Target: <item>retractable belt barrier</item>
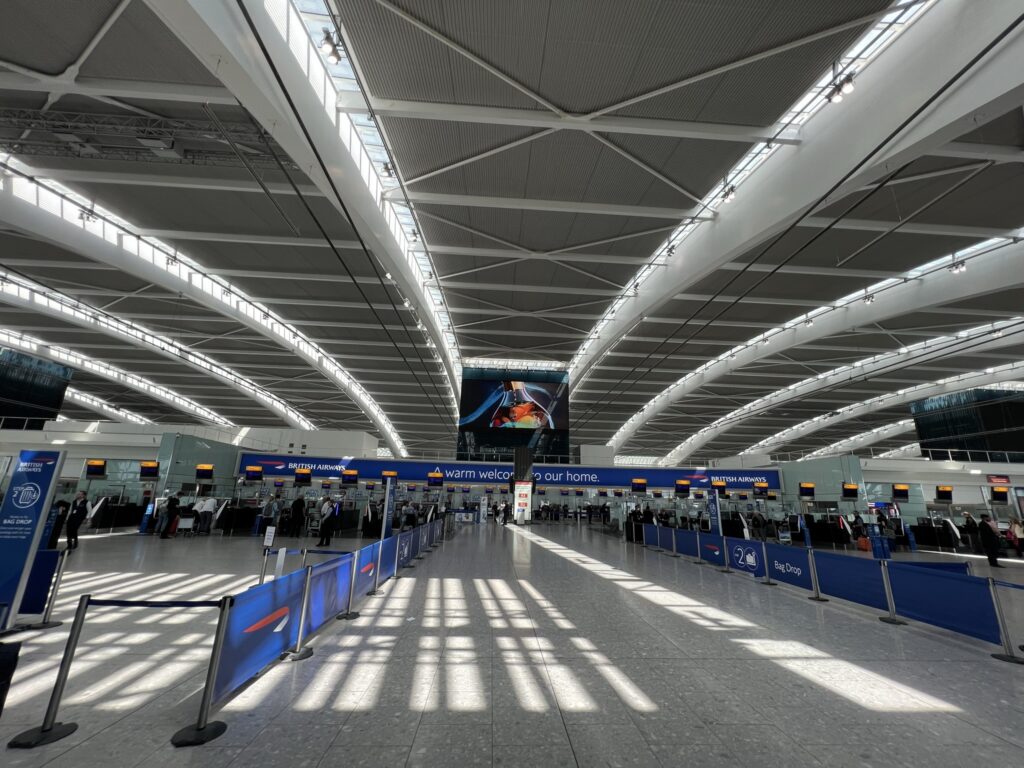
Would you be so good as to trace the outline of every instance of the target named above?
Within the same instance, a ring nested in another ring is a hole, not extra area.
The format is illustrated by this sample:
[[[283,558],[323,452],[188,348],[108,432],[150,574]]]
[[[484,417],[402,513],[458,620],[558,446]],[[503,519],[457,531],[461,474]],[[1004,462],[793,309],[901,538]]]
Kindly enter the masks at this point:
[[[970,563],[877,560],[772,543],[712,535],[702,532],[645,524],[642,528],[642,544],[648,548],[660,548],[664,554],[690,557],[695,564],[709,563],[722,566],[721,571],[747,573],[768,586],[779,582],[810,591],[812,600],[827,602],[826,595],[887,612],[879,620],[896,625],[906,624],[902,617],[1003,646],[1003,653],[992,653],[993,658],[1024,665],[1024,657],[1017,656],[1007,627],[999,594],[1001,588],[1024,592],[1024,585],[972,575]]]
[[[177,747],[205,744],[223,734],[227,727],[224,722],[208,720],[211,705],[224,699],[275,661],[308,659],[314,651],[304,642],[332,619],[357,619],[356,600],[397,574],[399,567],[409,567],[416,553],[444,540],[444,521],[439,519],[349,553],[330,550],[263,550],[264,568],[259,584],[238,594],[215,601],[101,599],[84,593],[80,598],[42,725],[19,734],[7,744],[12,748],[32,748],[57,741],[77,731],[77,723],[59,723],[56,717],[89,607],[220,609],[197,722],[176,732],[170,742]],[[282,551],[287,555],[302,554],[303,567],[264,583],[267,559]],[[305,556],[311,554],[339,555],[321,563],[305,565]]]

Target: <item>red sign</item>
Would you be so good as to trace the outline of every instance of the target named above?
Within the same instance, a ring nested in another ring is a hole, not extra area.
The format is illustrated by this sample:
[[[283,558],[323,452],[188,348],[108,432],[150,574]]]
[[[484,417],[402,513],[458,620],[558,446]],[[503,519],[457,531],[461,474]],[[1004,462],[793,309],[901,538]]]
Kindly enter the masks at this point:
[[[1001,475],[993,475],[989,474],[991,475],[987,475],[987,479],[988,483],[995,484],[1009,484],[1011,479],[1007,476]]]

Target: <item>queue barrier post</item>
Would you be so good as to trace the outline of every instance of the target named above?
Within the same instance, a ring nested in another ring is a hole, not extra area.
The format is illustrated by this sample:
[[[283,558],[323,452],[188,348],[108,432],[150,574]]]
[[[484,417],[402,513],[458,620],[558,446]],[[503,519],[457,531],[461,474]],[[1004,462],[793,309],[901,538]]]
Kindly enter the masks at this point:
[[[25,625],[25,629],[37,630],[53,628],[60,626],[64,622],[56,621],[52,621],[52,614],[65,569],[69,550],[66,548],[60,552],[57,570],[50,591],[44,613],[41,622]]]
[[[290,661],[300,661],[310,658],[313,654],[313,649],[307,646],[304,647],[306,622],[308,618],[309,605],[313,567],[306,565],[299,621],[295,650],[282,654],[282,658],[286,658]]]
[[[401,534],[399,533],[395,548],[394,578],[396,579],[400,578],[399,569],[399,558],[401,547],[400,548],[401,538]],[[409,562],[408,566],[412,566]]]
[[[78,727],[77,723],[56,723],[60,703],[68,678],[72,661],[81,635],[91,598],[91,594],[84,594],[80,597],[54,685],[41,726],[21,732],[8,742],[8,747],[14,749],[28,749],[56,742],[74,733]]]
[[[678,550],[677,541],[677,537],[676,533],[678,529],[674,527],[672,530],[672,548],[671,557],[677,558],[680,557]]]
[[[810,574],[812,583],[812,587],[814,594],[808,598],[813,601],[820,602],[828,602],[829,600],[821,596],[815,558],[813,549],[807,548]]]
[[[262,565],[259,577],[258,585],[264,584],[268,566],[269,556],[271,551],[270,548],[265,547],[263,550],[263,558]]]
[[[423,528],[418,526],[413,529],[414,533],[419,539],[419,550],[414,559],[421,560],[425,558],[425,553],[426,549],[424,543]]]
[[[309,552],[306,548],[301,548],[301,568],[305,568],[307,565],[307,560]]]
[[[724,563],[724,567],[719,569],[722,573],[731,573],[733,572],[730,567],[730,561],[729,548],[724,536],[722,538],[722,546]]]
[[[1024,658],[1015,655],[1014,648],[1005,619],[998,593],[997,584],[994,578],[988,577],[989,588],[995,610],[996,617],[999,627],[1000,638],[1005,652],[992,654],[993,658],[1010,663],[1019,664],[1024,664]],[[1023,651],[1024,646],[1020,646]]]
[[[359,618],[359,612],[355,610],[355,588],[358,571],[359,551],[352,552],[352,561],[350,577],[350,584],[348,600],[348,607],[347,611],[336,616],[336,620],[353,620]]]
[[[879,617],[880,621],[888,624],[897,625],[905,625],[908,623],[902,620],[897,617],[895,603],[892,591],[889,569],[889,561],[885,559],[880,561],[883,585],[888,611],[888,615]]]
[[[706,564],[702,557],[700,530],[699,527],[696,531],[697,547],[697,558],[694,562],[694,564],[701,565]]]
[[[377,562],[374,571],[374,584],[372,589],[367,594],[367,596],[376,596],[381,594],[381,590],[379,588],[379,578],[382,559],[383,547],[384,538],[381,538],[379,544]]]
[[[222,735],[228,727],[223,721],[208,721],[215,683],[219,669],[220,661],[227,630],[229,615],[235,599],[231,596],[223,596],[218,605],[218,621],[197,721],[194,725],[184,727],[174,734],[170,740],[174,747],[194,746],[204,744]]]
[[[762,562],[764,563],[765,571],[765,577],[764,581],[758,582],[764,585],[774,586],[778,583],[771,579],[771,570],[767,553],[766,541],[762,539]]]

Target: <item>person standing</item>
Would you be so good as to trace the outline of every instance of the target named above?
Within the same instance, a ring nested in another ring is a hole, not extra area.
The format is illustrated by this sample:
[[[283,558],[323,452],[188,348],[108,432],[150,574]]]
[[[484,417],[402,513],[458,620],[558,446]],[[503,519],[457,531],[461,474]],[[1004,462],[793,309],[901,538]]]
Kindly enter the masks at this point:
[[[301,536],[304,529],[306,504],[304,498],[298,497],[291,504],[290,526],[289,535],[293,537],[297,537]]]
[[[320,506],[320,536],[317,547],[330,546],[334,527],[335,510],[334,505],[330,498],[325,496]]]
[[[502,525],[507,526],[509,520],[510,514],[510,508],[506,500],[501,503]]]
[[[977,522],[969,511],[964,513],[964,530],[968,537],[969,546],[975,553],[981,553],[979,534],[979,527]]]
[[[979,526],[979,532],[982,548],[989,561],[990,567],[1005,567],[998,563],[998,557],[1000,546],[1000,538],[996,524],[988,514],[982,514]]]
[[[79,541],[78,536],[78,532],[80,527],[87,517],[89,512],[89,507],[85,491],[78,491],[74,499],[71,504],[71,509],[68,515],[67,522],[67,549],[72,550],[77,549]]]
[[[217,499],[211,495],[205,498],[197,510],[199,517],[199,523],[198,534],[210,534],[212,530],[213,517],[217,510]]]
[[[165,511],[162,520],[163,526],[162,530],[158,522],[158,530],[161,539],[166,539],[171,537],[171,532],[175,530],[175,523],[179,514],[181,499],[184,493],[180,491],[168,498],[165,504]]]
[[[1024,542],[1021,541],[1024,539],[1024,526],[1018,518],[1010,518],[1009,525],[1006,536],[1007,540],[1014,548],[1017,554],[1018,558],[1022,557],[1022,549],[1024,549]]]

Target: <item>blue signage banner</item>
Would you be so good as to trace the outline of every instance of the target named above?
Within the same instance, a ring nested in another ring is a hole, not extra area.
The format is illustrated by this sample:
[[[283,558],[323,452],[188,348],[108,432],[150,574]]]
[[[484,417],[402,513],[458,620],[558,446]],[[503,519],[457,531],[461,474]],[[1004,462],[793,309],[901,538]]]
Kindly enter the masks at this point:
[[[398,551],[398,559],[399,567],[405,567],[411,560],[413,556],[412,549],[412,543],[414,535],[414,531],[407,531],[399,534]]]
[[[712,488],[707,499],[705,508],[710,524],[710,533],[716,536],[721,536],[722,532],[720,502],[716,489]]]
[[[725,544],[728,549],[730,566],[735,570],[746,573],[758,578],[765,577],[765,565],[760,542],[756,542],[737,538],[725,537]]]
[[[396,535],[387,538],[381,544],[380,574],[379,579],[380,583],[384,583],[388,579],[394,576],[396,572],[396,557],[399,537]]]
[[[214,685],[213,700],[219,701],[257,674],[266,666],[296,644],[305,576],[304,570],[298,570],[263,585],[251,588],[237,595],[229,615],[223,650]]]
[[[658,540],[658,534],[657,527],[653,524],[642,524],[642,543],[647,546],[652,547],[656,547],[659,545]]]
[[[377,563],[377,555],[380,545],[379,541],[364,547],[358,551],[358,558],[356,578],[356,595],[365,595],[370,592],[374,585],[374,573]]]
[[[819,588],[822,593],[881,610],[886,611],[888,607],[881,570],[881,564],[875,560],[823,552],[815,550],[815,562]]]
[[[0,576],[0,604],[9,607],[1,629],[6,629],[14,624],[26,588],[47,517],[51,507],[54,485],[64,460],[64,453],[56,451],[25,450],[20,453],[10,478],[0,511],[0,562],[3,566]]]
[[[765,547],[768,557],[768,566],[773,579],[808,590],[813,588],[810,572],[808,550],[798,547],[767,543]]]
[[[445,482],[475,483],[480,484],[508,482],[512,474],[512,464],[473,462],[430,462],[393,459],[339,458],[247,453],[241,453],[238,471],[243,474],[246,466],[262,466],[267,477],[293,477],[296,468],[310,468],[314,477],[340,477],[344,469],[357,469],[360,478],[379,478],[385,470],[397,471],[399,480],[424,482],[431,471],[443,474]],[[713,481],[724,481],[729,488],[752,488],[755,482],[767,482],[770,489],[781,489],[778,470],[747,470],[634,467],[595,467],[536,464],[533,477],[542,485],[629,487],[633,478],[642,477],[647,480],[648,488],[674,488],[677,480],[689,480],[692,488],[708,488]]]
[[[682,555],[693,557],[697,557],[698,553],[698,545],[696,532],[689,530],[676,530],[675,533],[677,552]]]
[[[346,554],[315,565],[311,577],[307,632],[311,634],[337,615],[348,611],[348,600],[350,588],[352,554]]]
[[[673,531],[674,529],[663,526],[658,528],[658,544],[660,548],[669,552],[673,552]]]
[[[889,564],[890,581],[897,614],[999,645],[1001,641],[999,625],[987,579],[933,569],[922,569],[913,564],[894,563]]]

